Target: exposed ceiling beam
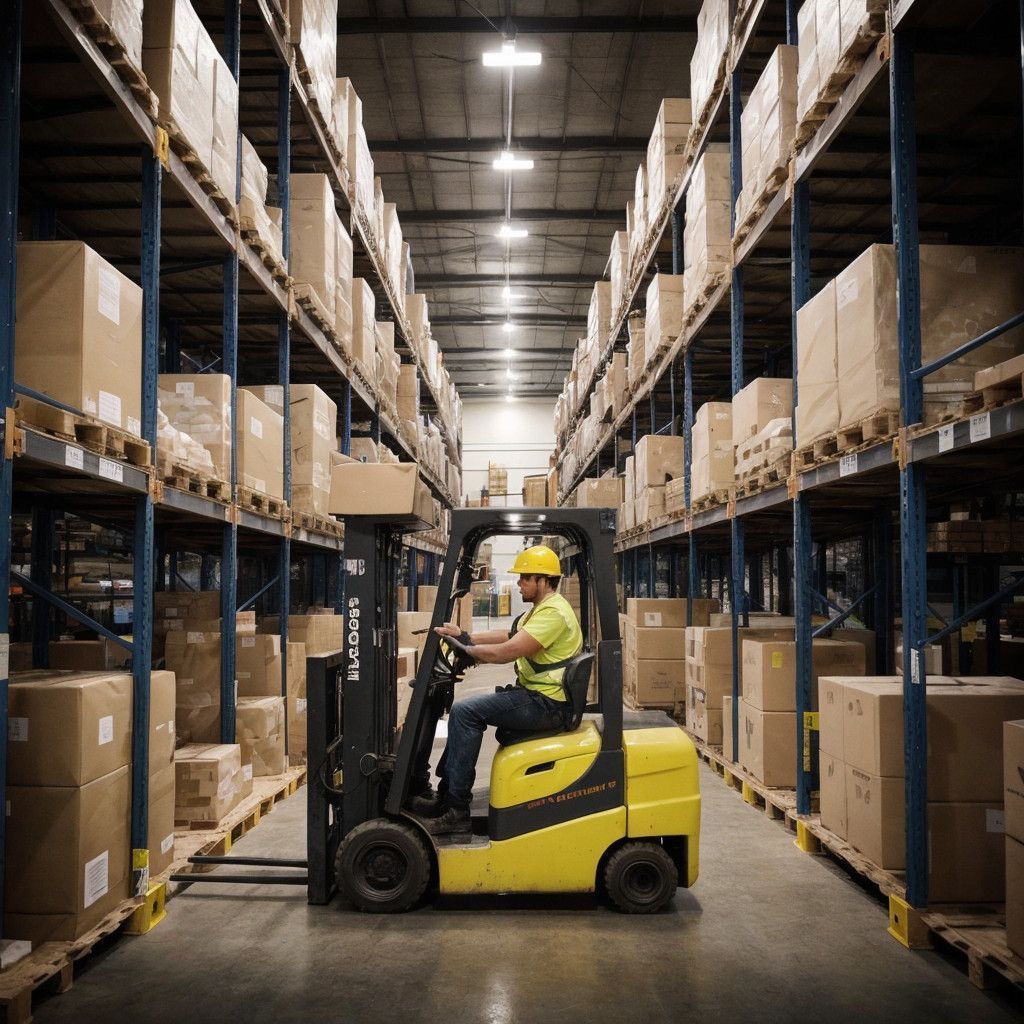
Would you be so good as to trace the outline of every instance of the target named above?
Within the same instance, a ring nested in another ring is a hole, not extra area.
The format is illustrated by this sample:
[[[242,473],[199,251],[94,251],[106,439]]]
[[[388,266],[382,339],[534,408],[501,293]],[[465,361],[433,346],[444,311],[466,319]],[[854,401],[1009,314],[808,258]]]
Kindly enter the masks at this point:
[[[514,349],[513,366],[522,363],[545,361],[571,360],[575,347],[563,348],[546,348]],[[490,357],[496,360],[506,359],[505,350],[485,347],[457,348],[447,347],[443,349],[445,364],[463,359],[474,361]]]
[[[535,35],[579,33],[659,32],[696,33],[698,20],[693,16],[639,16],[530,17],[520,16],[506,19],[496,18],[492,21],[481,17],[433,16],[407,17],[338,17],[339,35],[394,33],[415,34],[469,33],[495,35],[495,25],[510,35],[524,34]]]
[[[502,325],[508,320],[520,327],[555,327],[560,328],[587,324],[587,316],[568,316],[556,314],[512,314],[507,317],[503,314],[475,314],[460,316],[446,316],[430,317],[431,327],[448,326],[481,326]]]
[[[514,141],[513,152],[553,152],[562,153],[582,151],[621,152],[646,152],[649,139],[641,137],[573,136],[565,137],[553,136],[549,137],[517,137]],[[490,152],[506,149],[506,140],[502,138],[472,138],[448,137],[446,138],[382,139],[368,142],[371,153],[437,153]]]
[[[460,209],[443,210],[398,210],[399,221],[404,225],[446,223],[499,223],[505,221],[505,209],[477,210]],[[603,222],[624,221],[624,213],[621,208],[601,210],[597,209],[514,209],[513,218],[516,222],[549,222],[556,221]]]
[[[470,286],[504,286],[507,278],[501,274],[479,273],[475,274],[416,274],[415,281],[417,288],[446,288]],[[593,276],[563,274],[511,274],[508,279],[510,286],[539,287],[560,286],[578,288],[592,288],[594,284]]]

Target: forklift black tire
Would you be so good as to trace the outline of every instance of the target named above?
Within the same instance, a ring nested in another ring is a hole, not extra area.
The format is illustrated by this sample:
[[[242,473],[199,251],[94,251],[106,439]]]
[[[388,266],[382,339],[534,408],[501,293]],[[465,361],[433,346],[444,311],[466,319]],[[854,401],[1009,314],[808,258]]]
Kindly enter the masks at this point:
[[[662,846],[655,842],[630,842],[617,849],[607,861],[603,874],[604,887],[613,904],[622,912],[633,914],[648,914],[658,912],[671,901],[678,886],[678,871],[672,858]]]
[[[413,907],[422,896],[431,878],[431,859],[423,841],[413,828],[394,821],[377,819],[354,827],[339,847],[336,859],[336,878],[340,891],[358,910],[371,913],[401,913]]]

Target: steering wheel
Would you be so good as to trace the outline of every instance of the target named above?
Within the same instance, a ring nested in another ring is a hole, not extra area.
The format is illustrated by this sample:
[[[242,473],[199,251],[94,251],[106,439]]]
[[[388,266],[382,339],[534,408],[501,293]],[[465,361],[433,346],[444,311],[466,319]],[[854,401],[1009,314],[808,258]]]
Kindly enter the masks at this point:
[[[435,677],[444,676],[445,680],[454,683],[461,681],[466,671],[477,663],[468,653],[465,646],[459,642],[457,638],[445,636],[440,637],[435,660],[433,673]]]

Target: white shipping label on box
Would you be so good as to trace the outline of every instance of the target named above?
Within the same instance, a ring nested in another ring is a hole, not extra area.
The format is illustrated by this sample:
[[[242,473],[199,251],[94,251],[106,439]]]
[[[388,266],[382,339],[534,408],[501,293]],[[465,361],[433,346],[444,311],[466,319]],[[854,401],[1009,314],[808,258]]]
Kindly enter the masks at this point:
[[[243,636],[241,639],[241,646],[244,648],[255,647],[256,642],[256,638],[252,636]]]
[[[662,626],[662,616],[660,612],[644,612],[644,623],[645,627],[651,627],[658,628]]]
[[[117,482],[123,482],[123,468],[120,463],[103,458],[99,458],[98,463],[98,470],[101,477]]]
[[[254,417],[250,417],[250,433],[261,440],[263,436],[263,426],[261,421]]]
[[[82,449],[68,444],[65,449],[65,465],[70,468],[74,468],[80,470],[84,469],[84,454]]]
[[[120,427],[122,422],[122,403],[120,397],[100,389],[98,397],[98,413],[100,419]]]
[[[194,399],[195,391],[195,386],[194,382],[177,382],[175,386],[176,394],[180,395],[186,400],[190,401]]]
[[[191,632],[187,632],[186,643],[190,645],[205,642],[205,634],[202,632]]]
[[[84,889],[83,904],[86,909],[107,893],[109,886],[109,851],[105,851],[95,858],[87,862],[84,867]]]
[[[261,478],[254,478],[253,483],[253,489],[260,492],[266,492],[267,489],[265,480]]]
[[[99,270],[98,305],[98,310],[102,315],[116,324],[120,326],[120,299],[121,285],[120,276],[114,269],[102,267]]]
[[[161,854],[166,854],[173,848],[174,842],[174,832],[170,833],[162,839],[160,844]]]
[[[98,745],[104,745],[113,741],[114,735],[114,720],[112,715],[100,717],[98,724]]]
[[[8,739],[12,742],[27,742],[29,721],[27,717],[9,717]]]

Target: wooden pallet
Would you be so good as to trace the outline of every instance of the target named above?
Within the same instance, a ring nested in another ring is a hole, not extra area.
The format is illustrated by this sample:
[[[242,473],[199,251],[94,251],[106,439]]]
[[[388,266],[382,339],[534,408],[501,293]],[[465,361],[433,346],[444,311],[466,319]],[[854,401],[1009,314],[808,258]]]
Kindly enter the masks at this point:
[[[184,132],[170,114],[164,113],[160,115],[158,123],[167,131],[171,148],[186,166],[202,190],[211,200],[220,212],[231,225],[238,228],[238,213],[233,199],[225,195],[213,177],[205,161],[201,158]]]
[[[306,283],[293,281],[293,292],[296,302],[310,317],[319,328],[334,342],[335,321],[313,287]]]
[[[0,1007],[3,1011],[5,1024],[30,1024],[32,1017],[32,1005],[37,992],[42,996],[51,992],[63,993],[73,987],[75,964],[118,935],[127,921],[142,903],[142,898],[132,898],[124,901],[93,928],[75,941],[45,942],[0,975]]]
[[[142,469],[151,467],[151,450],[148,442],[128,432],[90,416],[81,416],[29,399],[19,398],[16,414],[16,421],[19,426],[37,430],[65,441],[76,443],[100,456],[125,462]]]
[[[793,454],[793,462],[794,470],[798,472],[835,459],[839,454],[837,434],[830,434],[816,440],[810,444],[796,449]]]
[[[284,288],[288,288],[292,284],[292,280],[278,253],[265,241],[259,233],[254,222],[249,217],[240,217],[240,233],[242,238],[259,257],[263,265]]]
[[[702,497],[691,500],[691,505],[694,512],[702,512],[712,508],[726,504],[732,495],[731,489],[720,489],[710,492]]]
[[[728,276],[728,270],[716,270],[708,273],[693,295],[689,305],[685,310],[683,316],[683,328],[687,328],[695,322],[702,312],[707,303],[723,284]]]
[[[844,451],[890,439],[898,433],[900,422],[899,412],[892,410],[881,410],[855,424],[839,430],[836,436],[836,446],[838,451]]]
[[[67,0],[67,6],[97,45],[117,75],[128,87],[145,114],[155,123],[158,117],[159,99],[149,86],[148,80],[142,70],[132,60],[124,44],[115,31],[96,8],[93,0]]]
[[[225,503],[231,503],[231,485],[220,479],[208,476],[187,465],[176,462],[158,452],[156,471],[157,476],[164,484],[186,492],[195,494]]]
[[[791,467],[791,452],[787,452],[785,456],[771,463],[753,471],[737,482],[735,492],[737,498],[745,497],[785,483],[788,478]]]
[[[1020,401],[1024,395],[1024,375],[1008,379],[999,384],[969,393],[962,399],[961,418],[983,412],[992,410],[1013,402]]]
[[[707,101],[692,124],[687,143],[686,158],[683,165],[689,167],[698,158],[700,146],[714,110],[717,105],[717,97],[725,88],[728,66],[729,50],[727,46],[716,71],[714,82],[709,92]]]
[[[798,123],[793,148],[794,154],[799,153],[816,133],[819,127],[842,97],[846,87],[863,65],[867,56],[885,34],[888,0],[872,0],[866,20],[860,27],[854,41],[841,57],[836,68],[825,83],[821,85],[817,99],[803,115]]]
[[[270,496],[258,491],[239,485],[237,489],[237,502],[239,506],[255,513],[278,519],[284,519],[288,507],[282,499]]]
[[[755,198],[734,231],[732,242],[734,252],[741,245],[780,190],[787,183],[789,170],[788,164],[774,168],[769,174],[760,192]]]
[[[344,537],[344,526],[336,519],[297,509],[292,508],[292,525],[298,528],[340,538]]]
[[[345,159],[345,155],[340,151],[334,132],[330,127],[330,120],[321,109],[313,85],[313,79],[301,49],[301,45],[295,45],[293,49],[297,74],[304,87],[309,108],[317,121],[327,144],[335,161],[339,162]]]

